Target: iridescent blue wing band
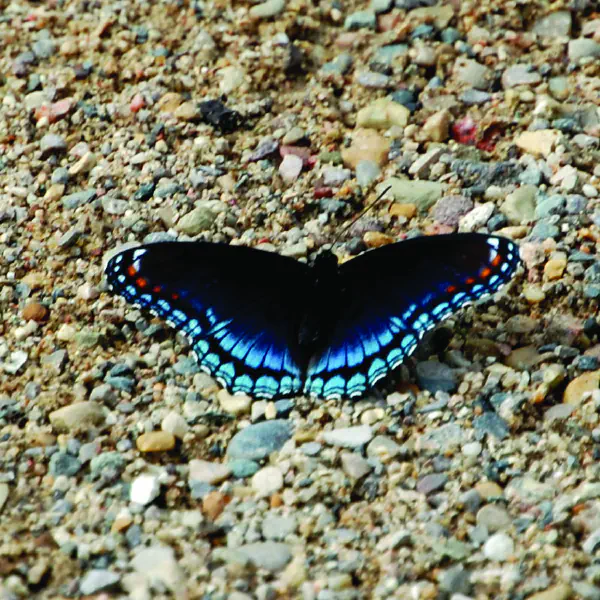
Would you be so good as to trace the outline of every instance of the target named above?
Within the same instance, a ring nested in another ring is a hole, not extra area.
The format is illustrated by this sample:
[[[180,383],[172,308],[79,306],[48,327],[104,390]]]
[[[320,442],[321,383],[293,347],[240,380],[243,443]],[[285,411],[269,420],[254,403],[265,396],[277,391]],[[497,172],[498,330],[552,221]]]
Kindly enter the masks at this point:
[[[412,354],[426,332],[465,305],[495,292],[511,279],[520,262],[517,245],[508,239],[480,234],[454,234],[418,238],[382,247],[341,265],[340,273],[343,298],[334,331],[322,350],[310,360],[304,390],[306,394],[324,398],[359,397]]]
[[[247,248],[199,242],[163,242],[125,250],[109,260],[106,269],[106,276],[111,289],[136,306],[149,310],[185,335],[189,341],[202,369],[213,376],[233,393],[243,392],[258,398],[269,398],[294,394],[301,390],[307,358],[301,354],[297,344],[297,334],[305,299],[305,293],[310,287],[308,266],[294,260],[272,253]]]

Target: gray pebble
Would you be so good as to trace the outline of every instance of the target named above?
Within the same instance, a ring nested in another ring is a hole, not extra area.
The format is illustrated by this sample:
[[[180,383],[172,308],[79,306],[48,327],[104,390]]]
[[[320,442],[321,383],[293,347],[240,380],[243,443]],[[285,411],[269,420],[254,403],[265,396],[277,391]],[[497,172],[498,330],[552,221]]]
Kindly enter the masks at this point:
[[[257,567],[265,569],[272,572],[277,572],[284,568],[291,559],[292,555],[290,548],[285,544],[281,543],[268,541],[269,542],[258,542],[241,546],[236,550],[243,555],[253,564]]]
[[[365,10],[363,11],[358,11],[347,16],[344,23],[345,29],[352,30],[356,30],[366,28],[376,30],[376,14],[371,10]]]
[[[447,475],[442,473],[433,473],[423,476],[417,483],[416,488],[418,492],[427,495],[444,488],[449,479]]]
[[[65,152],[67,148],[67,144],[63,137],[57,134],[49,133],[44,135],[40,141],[40,147],[43,157],[46,157],[53,154],[60,154]]]
[[[264,538],[270,540],[284,540],[289,535],[295,532],[298,525],[294,516],[289,516],[267,515],[263,521],[262,526],[262,533]]]
[[[81,579],[79,583],[79,590],[81,594],[86,595],[94,594],[100,591],[105,590],[117,584],[120,580],[120,575],[112,571],[101,569],[92,569],[85,574]]]
[[[81,469],[81,463],[79,459],[67,453],[68,452],[59,451],[51,456],[49,466],[49,471],[51,475],[56,476],[62,475],[73,476]]]
[[[238,459],[261,460],[265,458],[273,452],[280,449],[291,436],[293,431],[292,423],[279,419],[276,419],[251,425],[238,432],[231,440],[227,449],[227,454],[230,459]]]
[[[437,361],[425,361],[417,363],[416,372],[419,383],[422,388],[433,394],[440,391],[451,393],[455,390],[457,386],[456,377],[453,370],[446,365]]]

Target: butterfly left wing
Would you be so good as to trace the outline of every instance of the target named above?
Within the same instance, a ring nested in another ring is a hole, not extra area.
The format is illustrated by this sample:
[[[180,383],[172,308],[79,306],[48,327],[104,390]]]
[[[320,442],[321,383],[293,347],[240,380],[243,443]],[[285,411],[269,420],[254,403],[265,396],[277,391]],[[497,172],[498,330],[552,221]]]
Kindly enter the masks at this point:
[[[183,333],[188,338],[202,369],[211,374],[233,393],[242,392],[257,397],[268,398],[295,393],[301,389],[307,359],[298,347],[297,341],[304,300],[305,290],[309,289],[309,269],[305,264],[273,253],[244,247],[202,242],[161,242],[128,249],[111,258],[106,267],[106,276],[111,289],[135,305],[149,310]]]
[[[518,246],[505,238],[480,234],[453,234],[415,238],[373,250],[343,264],[339,271],[342,299],[338,319],[324,349],[310,360],[304,392],[313,396],[332,398],[359,396],[410,356],[425,333],[464,305],[495,292],[511,279],[519,263]]]

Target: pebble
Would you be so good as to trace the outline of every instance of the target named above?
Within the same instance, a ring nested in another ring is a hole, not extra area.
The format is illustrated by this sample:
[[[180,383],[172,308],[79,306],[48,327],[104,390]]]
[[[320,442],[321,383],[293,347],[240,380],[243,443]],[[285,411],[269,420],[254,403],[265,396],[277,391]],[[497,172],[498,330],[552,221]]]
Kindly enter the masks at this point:
[[[440,490],[443,489],[448,481],[448,476],[443,473],[432,473],[434,474],[425,475],[417,481],[416,489],[419,493],[427,495]]]
[[[174,448],[176,440],[172,434],[165,431],[153,431],[140,435],[136,440],[136,446],[139,451],[144,453],[151,452],[159,452],[168,451]]]
[[[289,563],[292,558],[292,554],[289,547],[284,543],[269,541],[264,542],[258,542],[244,545],[237,548],[240,553],[255,566],[271,572],[276,572],[280,571]]]
[[[343,471],[350,477],[356,480],[360,479],[370,473],[372,469],[371,465],[363,458],[360,455],[353,452],[343,452],[340,459]]]
[[[198,459],[192,459],[189,464],[189,479],[195,481],[200,481],[214,485],[222,482],[229,478],[232,472],[231,465],[226,463],[219,463]]]
[[[179,439],[183,439],[188,430],[188,426],[186,420],[179,414],[177,412],[171,411],[162,419],[161,426],[162,431],[170,434]]]
[[[272,466],[268,466],[261,469],[254,474],[252,478],[252,487],[260,497],[268,497],[282,489],[284,481],[283,480],[283,474],[279,468]]]
[[[361,447],[370,442],[373,437],[372,428],[368,425],[360,425],[351,427],[335,429],[323,432],[322,436],[324,442],[332,446],[352,449]]]
[[[202,499],[202,512],[210,519],[214,521],[222,514],[229,500],[219,491],[214,490],[208,492]]]
[[[161,485],[158,476],[153,474],[140,474],[131,483],[129,498],[131,502],[142,505],[147,505],[157,498],[160,493]]]
[[[600,371],[596,371],[592,372],[586,372],[571,380],[566,387],[563,394],[563,402],[572,405],[579,405],[583,402],[585,397],[595,390],[599,389],[600,385]]]
[[[0,483],[0,513],[1,513],[5,505],[8,498],[10,489],[7,483],[1,482]]]
[[[252,404],[252,398],[245,394],[230,394],[226,389],[220,389],[217,395],[220,407],[227,413],[238,416],[249,413]]]
[[[541,82],[542,79],[540,74],[532,69],[531,65],[521,64],[514,65],[504,70],[502,77],[502,83],[505,89],[523,85],[528,86],[536,85]]]
[[[234,477],[239,478],[245,478],[250,477],[258,471],[260,467],[258,463],[254,461],[246,459],[236,459],[228,462],[227,464],[230,469]]]
[[[276,419],[248,426],[237,433],[231,440],[227,448],[227,455],[229,460],[240,459],[259,461],[267,457],[272,453],[280,449],[291,436],[293,428],[290,422],[284,420]]]
[[[82,466],[82,465],[78,458],[65,452],[60,451],[53,454],[50,459],[49,468],[50,475],[57,476],[63,475],[70,477],[78,473]]]
[[[449,111],[444,109],[433,114],[424,123],[422,130],[423,137],[431,142],[441,143],[448,140],[450,133],[451,116]]]
[[[536,198],[537,190],[535,186],[529,185],[523,185],[507,196],[505,202],[502,204],[501,209],[503,213],[508,219],[511,224],[523,224],[533,220],[536,214]]]
[[[50,422],[55,429],[59,431],[73,431],[84,430],[102,425],[105,421],[105,415],[101,406],[94,402],[84,402],[77,402],[53,411],[49,415]]]
[[[296,181],[300,175],[303,165],[303,159],[293,154],[286,154],[283,159],[279,167],[279,174],[286,183],[292,183]]]
[[[206,230],[210,229],[214,222],[216,217],[215,213],[206,207],[197,207],[180,218],[176,226],[180,232],[190,236],[195,236]]]
[[[49,311],[48,307],[38,302],[34,301],[30,301],[24,306],[22,313],[22,318],[26,321],[32,320],[38,323],[42,323],[47,320],[49,315]]]
[[[476,519],[477,524],[485,527],[490,533],[494,533],[510,527],[512,521],[510,516],[502,506],[491,504],[484,506],[477,512]]]
[[[473,201],[469,198],[459,195],[452,195],[441,198],[437,201],[432,211],[432,215],[437,222],[453,227],[457,227],[461,217],[473,209]]]
[[[377,186],[377,193],[379,194],[389,187],[391,188],[388,194],[396,201],[401,204],[412,204],[416,206],[418,211],[426,211],[438,201],[442,196],[444,189],[443,184],[431,181],[408,180],[404,180],[396,178],[389,178]]]
[[[572,23],[571,12],[564,10],[557,10],[538,19],[533,26],[533,31],[537,36],[554,38],[570,36]]]
[[[541,156],[546,157],[553,151],[560,138],[560,132],[552,129],[542,129],[534,131],[526,131],[520,134],[515,138],[514,142],[517,147],[523,151],[537,157]]]
[[[568,600],[573,598],[573,591],[570,585],[566,583],[560,583],[550,587],[543,591],[535,593],[529,596],[526,600]]]
[[[514,541],[506,534],[501,532],[493,535],[488,539],[484,545],[483,550],[484,556],[490,560],[501,562],[507,561],[514,554]]]
[[[369,10],[364,10],[355,12],[347,16],[344,22],[344,28],[351,31],[367,28],[368,29],[375,29],[377,24],[375,11]]]
[[[79,592],[84,595],[88,595],[107,590],[108,590],[120,582],[121,576],[117,573],[113,571],[105,569],[91,569],[82,577],[79,583]]]
[[[386,130],[393,126],[404,127],[407,125],[410,115],[409,109],[390,98],[381,98],[368,105],[357,113],[357,127]]]
[[[40,148],[43,158],[53,154],[60,154],[65,152],[67,148],[67,143],[60,135],[56,134],[48,133],[43,136],[40,141]]]
[[[416,372],[417,378],[422,389],[424,389],[434,394],[440,391],[450,393],[454,391],[457,386],[456,377],[452,369],[446,365],[437,361],[426,361],[417,363]]]
[[[390,142],[376,131],[369,129],[362,128],[355,130],[350,147],[342,149],[341,154],[343,163],[355,171],[359,162],[366,160],[371,160],[381,167],[388,162],[388,155],[390,146]]]
[[[166,587],[176,598],[183,598],[187,595],[185,591],[185,580],[184,575],[180,568],[174,551],[172,547],[161,545],[154,545],[144,548],[137,552],[130,563],[134,570],[146,580],[154,587],[157,585]]]
[[[356,179],[359,186],[363,188],[368,188],[379,177],[381,170],[376,162],[369,160],[361,160],[356,166]]]
[[[493,73],[489,68],[481,64],[475,60],[465,59],[461,59],[456,62],[454,68],[454,75],[459,81],[477,90],[487,90],[492,80]]]
[[[575,62],[583,59],[600,57],[600,43],[594,40],[586,38],[579,38],[568,41],[568,57],[570,61]]]

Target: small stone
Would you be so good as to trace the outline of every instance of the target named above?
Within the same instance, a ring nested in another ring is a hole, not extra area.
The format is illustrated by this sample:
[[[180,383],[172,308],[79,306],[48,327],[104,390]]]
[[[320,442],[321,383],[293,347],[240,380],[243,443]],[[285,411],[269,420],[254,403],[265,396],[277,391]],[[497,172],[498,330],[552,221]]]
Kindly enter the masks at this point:
[[[487,67],[474,60],[460,59],[455,61],[454,74],[459,81],[468,85],[478,90],[485,90],[488,88],[493,77],[493,72]]]
[[[179,439],[183,439],[188,429],[187,421],[179,414],[171,410],[163,419],[161,423],[161,429]]]
[[[207,493],[202,499],[202,511],[209,519],[214,520],[218,518],[225,508],[228,502],[227,496],[216,490],[214,490]]]
[[[429,181],[414,180],[390,178],[378,185],[376,190],[378,194],[382,193],[387,187],[392,188],[387,192],[386,197],[390,196],[396,201],[400,203],[411,203],[415,205],[419,211],[423,212],[427,210],[439,200],[442,196],[445,186],[437,182]]]
[[[401,204],[403,203],[392,203],[389,209],[389,214],[393,216],[399,217],[403,217],[407,219],[411,219],[415,216],[417,212],[417,208],[415,204],[411,203]]]
[[[286,544],[278,542],[266,541],[268,542],[258,542],[241,546],[237,550],[249,560],[253,564],[257,567],[273,572],[281,571],[290,561],[292,557],[291,551]]]
[[[455,390],[457,386],[456,377],[453,370],[443,363],[436,361],[425,361],[417,363],[416,372],[419,383],[422,388],[434,394],[440,391],[451,393]]]
[[[31,320],[40,323],[46,321],[49,315],[49,309],[44,305],[36,301],[30,301],[24,306],[22,313],[22,318],[27,321]]]
[[[352,174],[351,170],[332,166],[325,166],[322,171],[323,185],[330,187],[338,187],[351,178]]]
[[[356,480],[360,479],[369,473],[372,469],[371,465],[363,458],[359,454],[352,452],[343,452],[341,455],[341,465],[344,472],[351,478]]]
[[[552,281],[560,279],[562,277],[567,265],[567,261],[566,257],[562,258],[557,258],[549,260],[546,264],[544,268],[544,276],[546,280]]]
[[[286,183],[292,183],[297,180],[302,170],[303,164],[302,158],[293,154],[286,154],[283,159],[279,167],[279,174]]]
[[[289,535],[293,534],[297,527],[296,517],[292,516],[281,516],[273,514],[267,514],[262,524],[262,529],[263,537],[268,540],[284,540]]]
[[[533,32],[537,35],[543,37],[557,38],[558,37],[569,37],[571,32],[571,26],[572,20],[570,11],[565,10],[558,10],[542,17],[537,20],[533,27]]]
[[[532,69],[531,65],[523,64],[516,64],[505,69],[502,76],[502,83],[504,88],[507,89],[522,85],[529,86],[536,85],[541,82],[542,79],[540,74]]]
[[[449,111],[444,109],[435,113],[426,120],[422,128],[422,132],[425,139],[436,143],[445,142],[449,137],[451,116]]]
[[[53,154],[60,154],[65,152],[67,148],[67,143],[60,135],[56,134],[49,133],[44,135],[40,141],[40,148],[43,158]]]
[[[211,228],[216,218],[216,214],[211,210],[203,205],[199,207],[195,208],[180,218],[176,226],[177,230],[189,236],[194,236]]]
[[[476,519],[477,524],[480,525],[485,526],[490,533],[494,533],[510,527],[512,521],[510,516],[504,507],[493,504],[488,504],[480,509],[477,514]]]
[[[285,0],[266,0],[266,1],[250,8],[249,13],[250,17],[254,19],[267,19],[276,16],[284,11],[286,5]]]
[[[388,463],[401,453],[402,447],[393,440],[386,436],[379,435],[374,437],[367,447],[366,451],[368,458],[374,458],[384,464]]]
[[[345,148],[341,151],[343,163],[354,170],[355,170],[359,162],[366,160],[371,160],[381,167],[388,162],[388,156],[390,145],[390,141],[372,129],[362,129],[355,130],[350,148]]]
[[[359,186],[363,188],[369,187],[379,176],[381,171],[377,163],[370,160],[361,160],[356,167],[356,179]]]
[[[120,575],[112,571],[105,569],[92,569],[85,574],[81,579],[79,583],[79,590],[81,594],[86,595],[96,594],[98,592],[109,589],[117,584],[120,580]]]
[[[200,117],[200,112],[196,104],[190,101],[186,101],[179,105],[175,110],[173,116],[177,119],[188,122],[198,120]]]
[[[249,413],[252,403],[252,398],[245,394],[240,393],[231,395],[225,388],[218,391],[217,397],[219,404],[224,411],[230,414],[238,416]]]
[[[260,497],[268,497],[282,488],[284,482],[282,473],[280,469],[274,466],[267,466],[256,472],[252,478],[252,486],[259,496]]]
[[[260,468],[259,464],[255,461],[246,459],[236,459],[227,463],[234,477],[239,478],[245,478],[250,477],[256,473]]]
[[[367,425],[356,426],[331,430],[323,433],[323,440],[328,444],[333,446],[353,449],[358,448],[366,444],[371,440],[373,436],[371,427]]]
[[[514,542],[506,533],[496,533],[487,540],[483,548],[484,556],[490,560],[501,562],[508,560],[514,554]]]
[[[487,223],[488,223],[495,209],[495,205],[492,201],[476,206],[470,211],[459,219],[459,231],[464,232],[468,232],[475,231]]]
[[[571,62],[576,62],[582,59],[600,57],[600,43],[592,39],[584,38],[578,38],[569,41],[568,48],[568,57]]]
[[[69,477],[74,476],[81,469],[82,465],[78,458],[66,452],[60,451],[53,454],[50,458],[49,469],[50,474],[56,477],[63,475]]]
[[[564,583],[560,583],[543,591],[535,593],[527,597],[527,600],[570,600],[573,596],[573,590],[569,584]]]
[[[360,71],[355,76],[355,81],[360,85],[367,88],[378,89],[385,89],[391,86],[391,77],[382,73],[370,71]]]
[[[163,586],[170,590],[174,597],[179,598],[185,598],[187,595],[184,575],[179,566],[173,548],[168,546],[154,545],[142,549],[131,559],[130,564],[133,569],[149,582],[152,587]]]
[[[130,501],[144,506],[150,504],[153,500],[157,498],[160,492],[160,484],[158,476],[153,474],[140,474],[132,481],[130,489]]]
[[[227,454],[230,459],[237,459],[262,460],[277,450],[279,450],[292,435],[293,427],[290,422],[280,419],[276,419],[251,425],[243,429],[234,436],[229,443],[227,450]]]
[[[79,402],[61,408],[54,411],[49,414],[49,420],[55,429],[66,432],[80,430],[86,430],[90,428],[102,425],[105,420],[104,412],[101,406],[93,402]]]
[[[371,10],[364,10],[355,12],[347,16],[344,22],[344,28],[351,31],[366,28],[376,30],[377,21],[375,12]]]
[[[81,174],[85,174],[90,172],[96,164],[97,161],[96,156],[93,152],[86,152],[76,163],[70,167],[69,171],[69,175],[74,177]]]
[[[553,98],[561,102],[567,100],[571,92],[569,82],[569,78],[560,76],[562,77],[554,77],[549,79],[548,84],[549,91]]]
[[[560,131],[552,129],[545,129],[533,131],[525,131],[515,138],[514,142],[517,147],[523,151],[538,157],[547,157],[554,149],[560,138]]]
[[[586,372],[569,382],[563,394],[563,402],[568,404],[577,406],[583,403],[585,397],[590,395],[594,390],[598,390],[600,386],[600,371],[596,371],[592,372]]]
[[[406,127],[410,114],[410,110],[404,106],[394,101],[390,98],[380,98],[359,111],[357,115],[357,127],[372,129],[388,129],[394,125],[401,127]]]
[[[189,480],[205,482],[214,485],[222,482],[229,478],[231,474],[231,468],[229,464],[218,463],[197,459],[192,459],[189,464]]]
[[[416,489],[420,494],[428,495],[436,491],[443,489],[448,481],[448,476],[443,473],[432,473],[424,476],[417,481]]]
[[[8,498],[9,492],[9,485],[6,483],[0,482],[0,514]]]
[[[461,217],[469,212],[473,207],[473,202],[471,199],[461,195],[451,195],[440,199],[433,208],[432,215],[437,222],[453,227],[457,227]]]
[[[154,431],[145,433],[139,436],[136,441],[136,447],[141,452],[158,452],[169,451],[175,447],[175,437],[170,433],[163,431]]]
[[[375,231],[367,231],[363,236],[363,240],[365,244],[368,248],[375,248],[390,244],[396,241],[394,237]]]
[[[501,207],[501,211],[508,219],[511,224],[524,224],[535,219],[537,187],[530,185],[523,185],[507,196],[505,201]]]

